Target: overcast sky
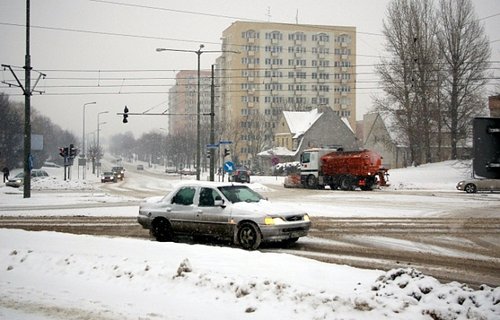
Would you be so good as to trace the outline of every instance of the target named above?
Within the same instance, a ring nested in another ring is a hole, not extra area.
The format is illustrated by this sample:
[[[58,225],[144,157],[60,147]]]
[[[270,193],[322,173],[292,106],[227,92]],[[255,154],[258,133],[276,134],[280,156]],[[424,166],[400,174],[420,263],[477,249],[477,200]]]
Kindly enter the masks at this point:
[[[358,120],[371,104],[370,95],[378,92],[374,83],[363,83],[363,80],[375,80],[372,67],[383,54],[381,28],[389,0],[323,0],[315,1],[293,0],[254,0],[250,1],[204,0],[165,1],[155,0],[116,0],[112,1],[78,0],[31,0],[31,63],[33,68],[44,72],[48,76],[36,86],[46,93],[32,96],[32,106],[57,124],[72,131],[80,138],[82,134],[83,104],[97,102],[86,107],[86,133],[96,130],[98,112],[110,112],[100,115],[100,122],[107,122],[102,125],[101,137],[131,130],[137,138],[143,132],[167,127],[167,117],[147,116],[129,117],[129,124],[123,124],[120,116],[115,115],[127,105],[131,112],[164,112],[167,108],[168,90],[173,83],[172,79],[178,70],[196,69],[197,59],[195,53],[155,52],[156,47],[193,50],[204,44],[206,50],[220,50],[220,35],[235,20],[247,20],[293,23],[355,26],[357,30],[357,56],[358,87],[357,94]],[[0,64],[24,67],[26,0],[0,0]],[[474,0],[477,18],[489,18],[481,20],[491,41],[492,61],[497,61],[495,75],[500,76],[500,0]],[[19,88],[8,88],[0,83],[0,91],[10,94],[13,101],[24,101]],[[205,53],[201,57],[202,68],[209,69],[218,54]],[[1,72],[0,81],[15,82],[9,70]],[[16,69],[19,77],[24,78],[23,69]]]

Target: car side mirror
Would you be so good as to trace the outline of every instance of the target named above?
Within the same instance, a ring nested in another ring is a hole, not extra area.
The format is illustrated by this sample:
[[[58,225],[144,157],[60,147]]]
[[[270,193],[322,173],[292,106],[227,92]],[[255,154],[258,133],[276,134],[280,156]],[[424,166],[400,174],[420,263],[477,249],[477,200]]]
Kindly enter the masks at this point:
[[[220,199],[219,201],[218,199],[214,201],[214,206],[218,207],[217,206],[224,208],[226,207],[225,204],[224,200]]]

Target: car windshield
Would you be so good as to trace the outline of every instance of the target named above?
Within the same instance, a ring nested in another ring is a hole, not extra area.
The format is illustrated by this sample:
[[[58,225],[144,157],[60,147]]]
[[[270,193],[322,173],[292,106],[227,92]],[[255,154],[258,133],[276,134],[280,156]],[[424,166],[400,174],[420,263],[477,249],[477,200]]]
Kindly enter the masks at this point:
[[[222,193],[229,201],[233,203],[242,202],[258,202],[264,198],[259,194],[251,189],[245,186],[229,186],[225,187],[220,187],[218,188]]]

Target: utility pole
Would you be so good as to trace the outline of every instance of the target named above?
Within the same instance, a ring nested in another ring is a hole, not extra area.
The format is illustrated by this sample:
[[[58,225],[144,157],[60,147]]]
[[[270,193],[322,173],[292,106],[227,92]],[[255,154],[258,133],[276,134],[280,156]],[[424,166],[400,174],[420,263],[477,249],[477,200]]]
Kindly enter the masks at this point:
[[[188,52],[195,53],[197,56],[197,72],[198,78],[197,101],[197,112],[196,110],[197,115],[196,128],[197,133],[196,152],[196,180],[200,180],[200,169],[201,147],[200,119],[200,92],[201,88],[200,73],[200,60],[201,54],[206,53],[224,53],[228,52],[233,53],[241,53],[238,51],[225,50],[221,50],[207,51],[209,50],[202,51],[205,45],[201,44],[198,50],[171,49],[169,48],[157,48],[156,51],[159,52],[165,51]]]
[[[31,71],[30,46],[30,0],[27,0],[26,5],[26,42],[25,67],[25,88],[24,92],[25,98],[24,144],[24,198],[30,198],[31,194],[31,128],[30,113],[31,81],[30,77]]]
[[[45,74],[40,73],[34,86],[31,89],[31,69],[30,46],[30,0],[26,0],[26,42],[25,65],[23,68],[25,69],[25,82],[23,87],[23,85],[13,70],[11,66],[2,64],[2,68],[8,68],[11,72],[16,80],[17,84],[1,81],[9,86],[16,86],[21,88],[25,97],[24,128],[24,151],[23,155],[24,171],[24,192],[23,194],[24,198],[31,198],[31,171],[32,167],[31,144],[31,122],[30,117],[31,113],[30,98],[37,84],[41,77],[45,77]]]
[[[211,69],[211,101],[210,124],[210,144],[213,145],[215,144],[215,130],[214,126],[215,108],[215,95],[214,72],[214,64],[212,64]],[[215,151],[214,147],[209,149],[210,155],[209,181],[214,181],[215,158]]]

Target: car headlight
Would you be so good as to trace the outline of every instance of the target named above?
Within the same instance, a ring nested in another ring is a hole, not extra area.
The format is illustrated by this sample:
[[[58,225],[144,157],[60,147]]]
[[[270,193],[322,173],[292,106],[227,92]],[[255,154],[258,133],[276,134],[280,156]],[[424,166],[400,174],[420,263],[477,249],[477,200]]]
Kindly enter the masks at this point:
[[[309,218],[308,214],[305,214],[303,218],[305,222],[306,221],[310,221],[310,216]]]
[[[282,218],[278,217],[271,217],[267,216],[269,217],[265,217],[264,222],[267,225],[275,225],[284,224],[285,222]]]

